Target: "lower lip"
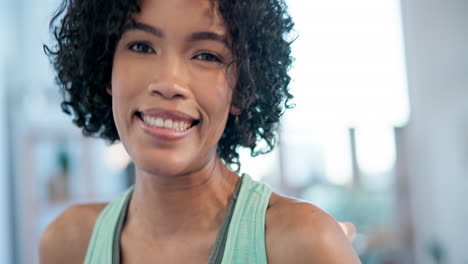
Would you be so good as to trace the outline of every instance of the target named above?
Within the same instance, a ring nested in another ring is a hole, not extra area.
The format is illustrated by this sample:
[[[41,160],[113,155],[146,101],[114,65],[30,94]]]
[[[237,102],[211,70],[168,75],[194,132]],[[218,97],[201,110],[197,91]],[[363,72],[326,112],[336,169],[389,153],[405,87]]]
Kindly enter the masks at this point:
[[[191,132],[193,127],[183,131],[178,131],[162,128],[154,127],[149,125],[139,118],[137,117],[140,127],[142,127],[144,132],[149,135],[160,140],[168,141],[172,141],[179,140],[187,136]]]

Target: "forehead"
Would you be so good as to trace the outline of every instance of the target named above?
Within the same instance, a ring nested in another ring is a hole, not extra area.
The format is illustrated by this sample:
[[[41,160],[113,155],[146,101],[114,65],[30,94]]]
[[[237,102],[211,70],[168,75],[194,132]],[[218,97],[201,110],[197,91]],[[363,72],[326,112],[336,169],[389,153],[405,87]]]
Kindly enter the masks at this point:
[[[163,29],[196,30],[206,30],[208,29],[220,33],[225,33],[225,25],[219,13],[216,1],[210,0],[142,0],[140,2],[141,12],[135,15],[134,19],[140,22],[148,23]]]

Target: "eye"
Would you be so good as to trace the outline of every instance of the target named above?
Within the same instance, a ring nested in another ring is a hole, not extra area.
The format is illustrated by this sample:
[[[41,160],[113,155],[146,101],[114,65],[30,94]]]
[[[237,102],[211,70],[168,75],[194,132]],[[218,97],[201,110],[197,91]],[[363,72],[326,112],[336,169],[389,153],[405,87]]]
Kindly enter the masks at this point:
[[[149,45],[145,43],[141,42],[136,42],[138,43],[133,43],[128,46],[129,49],[138,53],[155,53],[154,49]]]
[[[221,58],[216,55],[215,55],[211,53],[208,53],[204,52],[206,53],[201,53],[195,56],[194,58],[199,60],[211,62],[216,62],[221,63],[223,62]]]

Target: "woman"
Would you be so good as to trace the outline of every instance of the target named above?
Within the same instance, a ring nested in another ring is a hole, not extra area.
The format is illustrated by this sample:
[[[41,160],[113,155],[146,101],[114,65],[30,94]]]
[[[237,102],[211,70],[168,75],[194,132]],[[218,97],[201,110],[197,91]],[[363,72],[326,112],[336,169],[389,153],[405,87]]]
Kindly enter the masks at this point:
[[[46,48],[58,73],[58,81],[64,92],[63,110],[74,116],[74,121],[86,135],[97,135],[111,142],[120,140],[135,163],[137,184],[112,203],[74,206],[64,212],[42,234],[40,250],[41,263],[313,263],[360,263],[345,235],[334,219],[313,205],[274,194],[267,186],[252,180],[248,175],[238,176],[231,168],[239,164],[237,150],[239,146],[249,147],[253,152],[269,152],[275,143],[275,129],[285,106],[292,96],[288,91],[289,78],[287,71],[291,63],[290,44],[284,37],[294,26],[281,0],[160,0],[124,1],[71,0],[64,3],[51,24],[63,14],[61,22],[54,32],[58,44],[52,49]],[[263,140],[269,149],[258,150],[257,144]]]

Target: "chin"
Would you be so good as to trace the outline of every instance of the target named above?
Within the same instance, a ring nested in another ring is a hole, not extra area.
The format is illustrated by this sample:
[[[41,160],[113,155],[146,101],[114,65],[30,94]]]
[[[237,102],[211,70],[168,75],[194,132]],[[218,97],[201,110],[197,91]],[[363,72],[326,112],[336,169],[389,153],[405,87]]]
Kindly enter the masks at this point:
[[[141,154],[134,157],[132,157],[138,170],[143,171],[147,173],[152,175],[169,177],[181,175],[189,173],[193,171],[198,167],[203,167],[201,166],[196,166],[196,164],[201,162],[196,162],[196,156],[186,155],[190,153],[179,153],[172,151],[160,151],[156,150],[146,154],[139,152]]]

